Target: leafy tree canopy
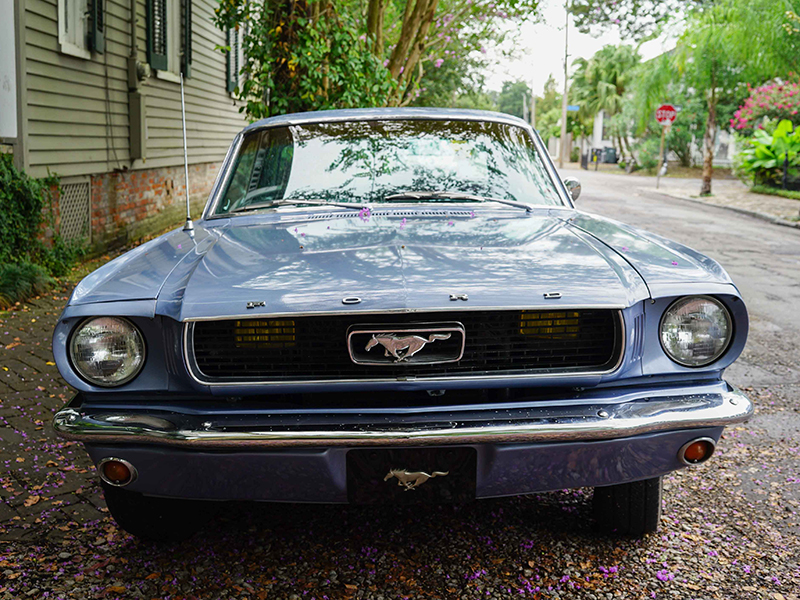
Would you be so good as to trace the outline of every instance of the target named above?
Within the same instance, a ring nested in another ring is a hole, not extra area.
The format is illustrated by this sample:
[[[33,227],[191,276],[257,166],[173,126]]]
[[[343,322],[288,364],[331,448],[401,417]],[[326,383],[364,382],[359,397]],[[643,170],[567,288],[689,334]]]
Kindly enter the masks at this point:
[[[481,57],[487,46],[498,43],[518,29],[504,24],[536,18],[539,0],[341,0],[221,0],[215,12],[215,24],[221,29],[239,31],[244,57],[241,73],[242,82],[235,92],[245,103],[244,109],[252,119],[282,113],[329,108],[427,103],[458,95],[453,89],[469,88],[471,73],[483,63]],[[447,64],[446,72],[438,73]]]
[[[545,84],[542,96],[537,96],[536,111],[536,127],[543,139],[546,141],[551,137],[556,137],[560,135],[561,104],[562,94],[558,92],[558,87],[555,79],[551,73]]]
[[[583,33],[598,34],[611,29],[617,29],[623,38],[640,40],[654,36],[669,22],[682,17],[698,7],[714,1],[712,0],[572,0],[570,11],[574,17],[577,28]]]
[[[523,99],[528,106],[532,95],[531,87],[524,81],[505,81],[498,98],[497,107],[497,111],[523,118]]]
[[[798,59],[797,39],[784,26],[786,22],[786,4],[799,0],[719,0],[694,11],[687,22],[687,27],[673,51],[643,65],[637,77],[637,107],[639,115],[639,131],[644,130],[651,119],[653,111],[660,103],[670,100],[667,96],[671,85],[673,90],[681,89],[701,100],[706,116],[703,141],[704,163],[702,194],[710,194],[714,147],[718,125],[729,122],[736,105],[748,95],[748,84],[756,84],[795,69]]]

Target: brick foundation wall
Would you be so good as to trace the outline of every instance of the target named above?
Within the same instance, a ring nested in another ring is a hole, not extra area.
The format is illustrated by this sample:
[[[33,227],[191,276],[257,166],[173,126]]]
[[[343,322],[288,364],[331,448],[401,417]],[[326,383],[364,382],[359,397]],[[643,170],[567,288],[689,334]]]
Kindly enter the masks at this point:
[[[185,218],[185,187],[184,166],[106,173],[91,177],[91,215],[92,245],[95,250],[101,251],[133,242],[183,222]],[[189,182],[193,217],[199,217],[221,163],[204,163],[189,166]]]

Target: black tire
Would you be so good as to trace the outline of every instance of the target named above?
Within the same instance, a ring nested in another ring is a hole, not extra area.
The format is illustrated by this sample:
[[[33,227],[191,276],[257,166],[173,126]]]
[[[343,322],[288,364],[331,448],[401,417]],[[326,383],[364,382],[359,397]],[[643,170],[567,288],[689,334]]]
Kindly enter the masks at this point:
[[[206,524],[214,513],[214,503],[197,501],[151,497],[117,487],[101,482],[107,506],[116,523],[127,532],[141,539],[159,542],[179,542],[189,538]]]
[[[604,533],[641,537],[648,533],[657,532],[661,515],[662,501],[662,477],[604,487],[595,488],[593,498],[593,512],[597,528]]]

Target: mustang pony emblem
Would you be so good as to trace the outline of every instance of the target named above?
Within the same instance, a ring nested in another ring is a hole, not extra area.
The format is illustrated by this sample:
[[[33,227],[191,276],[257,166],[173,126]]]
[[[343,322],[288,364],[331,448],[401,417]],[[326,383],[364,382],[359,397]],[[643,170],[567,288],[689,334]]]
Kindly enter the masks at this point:
[[[449,471],[445,472],[434,471],[430,474],[423,472],[410,472],[404,469],[391,469],[384,478],[384,481],[387,481],[393,477],[397,478],[399,486],[404,487],[404,491],[409,491],[418,487],[430,479],[437,476],[445,476],[449,474]]]
[[[385,357],[393,356],[396,362],[401,362],[406,360],[420,351],[426,344],[431,343],[437,340],[446,340],[451,337],[451,333],[443,334],[430,334],[427,339],[420,336],[412,335],[399,336],[395,334],[387,333],[383,334],[374,334],[367,344],[364,350],[368,351],[380,343],[385,349]],[[403,354],[399,353],[405,350]]]

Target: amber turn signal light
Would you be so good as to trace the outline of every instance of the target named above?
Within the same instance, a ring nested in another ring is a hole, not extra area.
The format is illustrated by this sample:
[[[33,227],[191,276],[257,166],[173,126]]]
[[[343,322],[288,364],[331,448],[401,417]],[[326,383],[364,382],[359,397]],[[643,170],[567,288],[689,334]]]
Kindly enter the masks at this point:
[[[102,480],[111,485],[121,487],[127,485],[136,479],[137,472],[131,463],[122,459],[112,458],[106,458],[101,461],[98,468]]]
[[[682,446],[679,452],[679,458],[684,464],[691,465],[699,464],[708,460],[714,452],[715,446],[714,440],[710,438],[701,438],[693,440]]]

